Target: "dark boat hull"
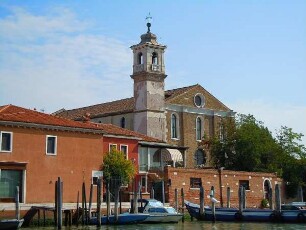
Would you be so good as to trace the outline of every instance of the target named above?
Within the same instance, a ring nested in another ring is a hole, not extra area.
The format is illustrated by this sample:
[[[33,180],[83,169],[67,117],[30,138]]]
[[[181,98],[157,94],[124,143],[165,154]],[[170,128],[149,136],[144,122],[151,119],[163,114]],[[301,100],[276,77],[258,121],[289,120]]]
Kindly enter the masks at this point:
[[[19,220],[15,219],[8,219],[6,220],[0,220],[0,230],[15,230],[19,228],[20,228],[23,223],[24,220],[23,219]]]
[[[112,225],[117,224],[117,225],[130,224],[134,224],[143,222],[143,221],[149,217],[149,215],[147,214],[132,214],[126,213],[128,214],[120,214],[119,213],[118,218],[117,222],[116,219],[114,215],[110,215],[109,217],[105,216],[102,216],[101,219],[101,224],[104,225],[108,224]],[[89,221],[92,225],[96,225],[97,223],[97,218],[93,218]]]
[[[200,214],[200,206],[196,204],[189,202],[185,202],[185,205],[191,217],[198,219],[196,220],[219,221],[245,221],[276,222],[285,222],[302,223],[306,223],[306,210],[283,210],[279,213],[270,209],[244,209],[242,213],[237,209],[233,208],[215,208],[215,216],[213,216],[212,211],[210,207],[204,207],[204,214]]]

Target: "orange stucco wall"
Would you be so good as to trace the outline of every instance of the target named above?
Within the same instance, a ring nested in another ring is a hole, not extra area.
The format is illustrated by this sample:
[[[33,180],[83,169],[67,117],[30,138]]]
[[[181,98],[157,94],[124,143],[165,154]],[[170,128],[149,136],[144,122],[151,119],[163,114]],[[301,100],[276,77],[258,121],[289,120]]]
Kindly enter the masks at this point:
[[[26,162],[25,174],[25,182],[23,190],[25,199],[24,203],[45,203],[54,202],[55,192],[55,183],[58,177],[62,178],[64,190],[63,195],[63,202],[77,202],[77,193],[82,191],[82,183],[85,182],[86,188],[87,200],[89,196],[90,185],[92,180],[92,170],[99,170],[103,162],[103,155],[109,151],[109,144],[117,144],[117,148],[120,149],[120,145],[128,145],[128,159],[134,159],[137,170],[138,156],[138,140],[112,137],[104,137],[100,134],[90,134],[60,131],[51,131],[39,129],[4,127],[0,127],[1,131],[13,132],[13,145],[11,153],[0,152],[0,164],[0,168],[8,169],[2,162]],[[57,136],[57,155],[46,155],[46,135],[52,135]],[[94,187],[94,195],[97,189]],[[94,196],[93,201],[96,200]]]
[[[138,141],[134,139],[117,138],[109,137],[104,137],[103,140],[104,153],[108,153],[109,151],[109,145],[112,144],[116,144],[117,146],[117,150],[121,151],[120,150],[120,145],[127,145],[128,147],[128,159],[130,160],[134,160],[132,161],[136,163],[135,164],[137,172],[138,172]]]
[[[87,185],[88,190],[91,182],[92,170],[98,170],[102,163],[103,153],[103,137],[101,135],[56,131],[52,131],[36,129],[0,127],[0,130],[13,132],[13,145],[11,153],[0,153],[0,161],[27,162],[26,169],[26,176],[24,188],[26,203],[54,202],[55,182],[59,176],[62,180],[64,185],[63,202],[76,202],[77,196],[77,192],[81,191],[83,179]],[[46,155],[46,135],[52,135],[57,136],[57,155]]]

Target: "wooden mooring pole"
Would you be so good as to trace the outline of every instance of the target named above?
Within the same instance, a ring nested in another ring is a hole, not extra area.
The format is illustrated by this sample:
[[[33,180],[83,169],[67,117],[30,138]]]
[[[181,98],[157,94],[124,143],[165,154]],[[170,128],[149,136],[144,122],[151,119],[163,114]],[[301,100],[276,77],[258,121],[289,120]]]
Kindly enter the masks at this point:
[[[89,205],[88,210],[88,216],[87,214],[88,222],[91,218],[92,204],[93,189],[93,184],[91,184],[90,189]]]
[[[164,206],[165,204],[165,183],[163,179],[162,181],[162,202]]]
[[[184,191],[182,187],[181,190],[181,204],[182,206],[181,207],[183,216],[182,221],[183,223],[185,221],[184,212],[185,203],[184,198]]]
[[[154,199],[154,187],[152,185],[151,189],[150,194],[151,199]]]
[[[275,203],[276,211],[280,216],[281,212],[281,193],[280,186],[281,185],[277,184],[275,186]]]
[[[203,186],[201,186],[200,189],[200,215],[203,216],[204,214],[204,200],[205,194]]]
[[[99,178],[97,182],[97,227],[100,227],[101,225],[101,179]]]
[[[178,190],[176,187],[174,191],[175,195],[175,209],[178,213],[179,212],[178,199]]]
[[[230,205],[231,194],[230,187],[227,187],[227,208],[230,208],[231,203]]]
[[[58,177],[57,184],[57,210],[56,208],[57,215],[56,213],[57,219],[57,228],[60,229],[62,228],[62,202],[63,194],[63,190],[62,188],[63,184],[60,177]]]
[[[211,187],[210,195],[211,199],[212,204],[211,202],[212,214],[212,221],[214,222],[216,221],[215,210],[215,203],[212,198],[214,198],[215,191],[214,190],[214,186],[211,186]]]
[[[78,190],[77,197],[77,212],[76,216],[77,214],[76,221],[76,226],[78,226],[79,222],[79,192]]]
[[[16,218],[18,220],[20,220],[20,208],[19,193],[19,186],[16,186],[16,191],[15,202]]]

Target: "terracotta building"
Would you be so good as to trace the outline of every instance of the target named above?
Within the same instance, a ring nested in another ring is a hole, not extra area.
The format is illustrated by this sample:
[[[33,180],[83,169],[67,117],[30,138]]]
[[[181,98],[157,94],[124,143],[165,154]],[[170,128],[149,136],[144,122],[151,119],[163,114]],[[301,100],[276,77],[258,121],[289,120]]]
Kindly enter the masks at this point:
[[[88,186],[104,173],[99,170],[104,156],[109,151],[110,147],[114,146],[119,150],[126,153],[126,157],[134,162],[138,169],[138,148],[143,148],[149,151],[153,147],[165,147],[165,143],[153,138],[125,129],[109,124],[97,124],[90,122],[79,122],[66,119],[11,105],[0,106],[0,203],[14,202],[16,185],[20,187],[20,201],[23,203],[50,203],[54,202],[54,184],[58,177],[61,177],[64,182],[64,195],[63,200],[65,203],[76,202],[77,192],[80,191],[83,180]],[[137,174],[136,178],[141,181],[141,175]],[[145,190],[146,181],[144,181],[143,185]],[[126,192],[131,192],[129,187]]]

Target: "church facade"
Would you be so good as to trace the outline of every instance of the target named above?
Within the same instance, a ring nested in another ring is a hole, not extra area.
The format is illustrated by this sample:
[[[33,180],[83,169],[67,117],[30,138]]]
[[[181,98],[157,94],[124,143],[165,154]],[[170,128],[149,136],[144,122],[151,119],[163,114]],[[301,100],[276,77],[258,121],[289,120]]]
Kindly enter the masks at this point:
[[[139,132],[148,136],[156,138],[165,142],[165,144],[178,147],[176,150],[170,150],[173,159],[167,159],[181,166],[191,168],[198,168],[210,166],[210,158],[208,150],[203,148],[200,143],[205,138],[220,135],[222,131],[221,120],[226,117],[233,117],[235,113],[215,97],[199,84],[189,86],[170,90],[165,90],[165,78],[167,77],[165,69],[164,53],[167,47],[158,43],[156,35],[150,32],[150,24],[148,23],[148,30],[145,34],[141,35],[141,40],[138,44],[131,46],[133,53],[133,71],[131,77],[133,81],[134,91],[134,97],[70,110],[63,109],[54,113],[59,116],[75,120],[82,120],[84,116],[89,117],[91,121],[99,123],[110,123],[121,127]],[[139,149],[139,163],[140,171],[146,172],[157,162],[154,158],[162,158],[162,152],[150,153],[143,149]],[[160,169],[164,166],[160,164]]]

